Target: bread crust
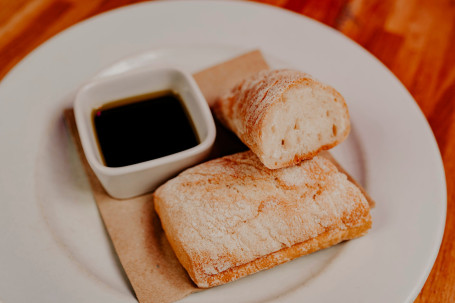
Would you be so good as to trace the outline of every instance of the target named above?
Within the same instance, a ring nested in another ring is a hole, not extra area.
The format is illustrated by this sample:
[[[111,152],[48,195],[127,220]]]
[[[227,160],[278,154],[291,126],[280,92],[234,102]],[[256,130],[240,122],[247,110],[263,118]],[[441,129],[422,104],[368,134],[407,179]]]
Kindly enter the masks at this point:
[[[299,71],[284,69],[278,70],[268,70],[262,71],[244,80],[234,87],[229,93],[217,100],[213,108],[218,119],[228,128],[238,135],[241,141],[253,151],[267,168],[274,169],[290,166],[311,158],[323,150],[327,150],[337,145],[346,139],[350,131],[349,114],[346,103],[342,95],[333,88],[323,84],[305,73]],[[304,153],[296,153],[291,158],[281,160],[271,159],[271,155],[265,152],[265,144],[263,137],[264,130],[271,121],[271,115],[279,103],[285,102],[284,95],[291,90],[301,87],[306,87],[316,90],[324,91],[333,97],[334,102],[340,103],[343,109],[342,117],[347,127],[330,141]]]
[[[253,152],[249,151],[213,160],[187,170],[163,185],[154,194],[155,208],[159,216],[166,235],[177,257],[194,282],[201,288],[213,287],[277,265],[301,256],[362,235],[371,227],[371,219],[368,202],[357,187],[347,180],[347,176],[339,172],[334,164],[324,157],[317,156],[296,166],[277,170],[270,170],[263,166]]]
[[[216,275],[209,276],[204,279],[195,283],[205,286],[199,286],[205,288],[212,287],[224,284],[246,276],[260,271],[265,270],[292,260],[335,245],[347,240],[357,238],[367,233],[372,224],[371,220],[366,219],[360,225],[346,230],[331,230],[321,234],[316,237],[300,243],[298,243],[288,248],[284,248],[278,251],[233,268],[227,270]]]

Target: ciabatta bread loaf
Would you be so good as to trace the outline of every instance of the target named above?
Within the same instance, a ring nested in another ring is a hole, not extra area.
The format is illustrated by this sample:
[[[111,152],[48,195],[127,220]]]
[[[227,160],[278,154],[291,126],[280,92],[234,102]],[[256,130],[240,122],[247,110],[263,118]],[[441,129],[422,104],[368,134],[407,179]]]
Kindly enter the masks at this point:
[[[348,135],[350,128],[349,114],[344,98],[334,89],[317,81],[307,74],[298,71],[282,69],[284,70],[268,70],[262,71],[243,81],[215,103],[214,110],[218,118],[240,138],[259,158],[266,167],[273,169],[290,166],[312,157],[322,150],[330,149],[344,140]]]
[[[184,171],[180,175],[161,186],[154,194],[155,208],[159,216],[166,235],[179,260],[197,286],[204,288],[216,286],[277,265],[301,256],[362,235],[371,227],[371,219],[368,202],[358,188],[326,158],[318,156],[292,167],[274,170],[267,169],[252,152],[248,151],[210,161]]]

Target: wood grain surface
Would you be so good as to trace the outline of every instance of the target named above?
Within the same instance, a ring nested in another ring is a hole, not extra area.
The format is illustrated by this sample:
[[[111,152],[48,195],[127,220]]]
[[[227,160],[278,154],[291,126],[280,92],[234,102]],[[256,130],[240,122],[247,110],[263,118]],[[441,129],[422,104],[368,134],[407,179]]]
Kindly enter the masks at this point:
[[[436,137],[444,162],[448,191],[448,204],[446,228],[440,252],[430,275],[415,302],[455,302],[455,252],[454,248],[455,236],[455,121],[455,1],[450,0],[268,0],[256,1],[263,2],[297,12],[322,22],[338,30],[361,45],[382,61],[402,82],[412,94],[428,120]],[[141,1],[131,0],[0,0],[0,79],[4,77],[18,62],[39,45],[61,31],[78,22],[105,11]]]

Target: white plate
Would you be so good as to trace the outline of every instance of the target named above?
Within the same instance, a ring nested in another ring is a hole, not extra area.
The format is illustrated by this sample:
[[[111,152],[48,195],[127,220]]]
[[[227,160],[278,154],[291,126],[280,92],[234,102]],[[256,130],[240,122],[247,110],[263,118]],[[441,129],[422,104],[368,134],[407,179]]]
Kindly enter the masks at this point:
[[[430,271],[437,254],[444,229],[446,206],[445,178],[440,154],[429,126],[409,93],[382,64],[357,45],[335,31],[302,16],[268,6],[239,2],[185,2],[144,3],[112,11],[79,24],[48,41],[19,63],[0,83],[0,301],[9,302],[135,302],[135,298],[113,251],[100,219],[87,182],[62,119],[62,110],[72,104],[75,89],[92,77],[116,73],[150,64],[178,66],[192,72],[251,49],[260,48],[274,67],[289,66],[308,72],[338,89],[347,99],[354,129],[348,140],[335,149],[335,156],[367,189],[377,202],[373,215],[374,226],[367,236],[311,255],[235,282],[187,297],[184,302],[252,302],[270,301],[291,302],[410,302],[416,297]]]

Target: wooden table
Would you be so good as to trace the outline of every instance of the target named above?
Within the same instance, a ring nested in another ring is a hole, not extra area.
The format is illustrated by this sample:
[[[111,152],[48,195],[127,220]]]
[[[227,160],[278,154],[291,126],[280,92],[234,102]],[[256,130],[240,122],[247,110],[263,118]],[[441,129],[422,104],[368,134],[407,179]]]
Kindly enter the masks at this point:
[[[340,31],[364,47],[381,60],[402,82],[412,94],[430,123],[439,145],[444,163],[448,189],[448,200],[447,221],[441,250],[431,273],[424,287],[415,302],[455,302],[455,262],[454,258],[455,224],[455,106],[455,2],[451,0],[317,0],[261,0],[261,1],[300,13],[320,21]],[[0,79],[23,58],[39,45],[59,32],[78,22],[105,11],[140,1],[136,0],[9,0],[0,0]]]

